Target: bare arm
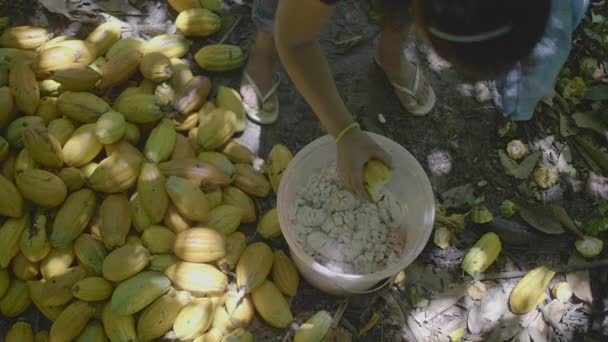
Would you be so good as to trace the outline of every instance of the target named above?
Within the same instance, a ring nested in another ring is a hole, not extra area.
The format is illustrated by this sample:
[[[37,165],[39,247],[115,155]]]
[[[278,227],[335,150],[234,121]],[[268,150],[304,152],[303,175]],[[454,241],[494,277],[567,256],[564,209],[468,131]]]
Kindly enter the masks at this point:
[[[334,13],[335,6],[326,5],[319,0],[280,0],[275,21],[275,36],[278,53],[287,72],[297,88],[316,114],[329,133],[335,137],[344,128],[353,122],[352,116],[346,107],[338,92],[327,61],[318,42],[318,35],[323,27]]]

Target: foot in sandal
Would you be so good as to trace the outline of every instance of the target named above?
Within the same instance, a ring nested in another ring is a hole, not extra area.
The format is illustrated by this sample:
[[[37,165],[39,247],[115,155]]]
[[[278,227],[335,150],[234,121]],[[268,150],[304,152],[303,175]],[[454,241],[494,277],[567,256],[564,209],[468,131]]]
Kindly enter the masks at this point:
[[[278,119],[279,107],[278,97],[276,91],[280,82],[278,71],[278,56],[274,44],[274,40],[270,34],[259,32],[256,38],[256,44],[252,47],[247,65],[244,70],[241,82],[240,92],[244,103],[246,112],[250,120],[259,124],[272,124]]]
[[[427,115],[434,107],[436,100],[436,96],[432,88],[423,76],[421,68],[416,64],[408,61],[403,55],[399,63],[386,63],[376,56],[375,62],[384,72],[404,108],[413,115],[420,116]]]

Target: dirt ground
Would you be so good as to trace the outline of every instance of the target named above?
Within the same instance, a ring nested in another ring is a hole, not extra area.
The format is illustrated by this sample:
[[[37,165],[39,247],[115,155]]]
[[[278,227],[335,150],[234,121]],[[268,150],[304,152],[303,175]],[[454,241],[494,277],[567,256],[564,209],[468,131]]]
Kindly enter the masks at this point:
[[[466,83],[427,47],[416,41],[414,34],[405,54],[420,64],[437,95],[437,106],[431,114],[422,118],[409,116],[403,110],[383,74],[372,62],[379,31],[369,16],[370,9],[367,1],[347,1],[340,4],[337,13],[321,37],[322,46],[327,53],[338,88],[349,108],[366,130],[386,136],[400,143],[412,153],[427,171],[438,201],[444,200],[448,190],[469,184],[477,196],[484,196],[486,206],[497,216],[499,203],[516,195],[520,181],[505,175],[496,150],[504,149],[510,139],[498,137],[497,131],[506,123],[490,101],[487,86]],[[513,326],[524,326],[546,332],[546,341],[603,341],[608,340],[604,299],[607,272],[604,268],[591,273],[593,294],[596,299],[592,307],[577,299],[560,307],[562,315],[556,324],[562,333],[548,333],[554,330],[536,316],[525,317],[528,323],[506,311],[507,295],[518,279],[489,280],[485,283],[491,298],[480,302],[466,296],[466,281],[460,269],[460,260],[480,235],[489,229],[496,230],[503,239],[504,250],[491,272],[526,270],[540,264],[563,268],[573,250],[574,237],[569,234],[557,235],[542,234],[519,221],[521,225],[496,228],[471,224],[458,234],[452,246],[443,251],[434,245],[432,237],[416,262],[406,270],[407,280],[384,291],[380,295],[352,298],[341,325],[348,330],[356,333],[377,313],[379,320],[368,333],[352,338],[367,341],[448,341],[447,335],[460,327],[468,327],[467,340],[481,341],[493,331],[507,331],[504,336],[493,337],[497,341],[509,340],[505,336],[515,331],[509,338],[521,332]],[[317,118],[297,91],[285,72],[281,70],[282,81],[279,90],[281,109],[280,119],[275,125],[261,127],[251,123],[240,139],[260,156],[265,157],[275,143],[283,143],[295,152],[325,133]],[[15,23],[31,23],[47,26],[57,33],[86,34],[92,27],[43,10],[36,1],[24,0],[4,5]],[[136,11],[111,13],[116,17],[132,24],[141,35],[164,31],[175,15],[162,0],[128,2]],[[325,309],[333,314],[345,299],[329,297],[303,282],[293,304],[293,312],[298,324],[318,310]],[[572,218],[583,220],[594,202],[585,191],[575,191],[565,183],[542,194],[544,200],[564,207]],[[240,16],[240,23],[226,41],[246,48],[252,44],[254,29],[247,4],[233,4],[225,17],[228,24]],[[552,118],[538,113],[532,121],[519,124],[516,136],[531,143],[551,136],[560,137]],[[269,328],[256,318],[251,330],[259,341],[281,341],[286,332]],[[215,85],[227,84],[237,87],[241,76],[237,73],[211,75]],[[474,333],[467,324],[473,311],[485,316],[484,326]],[[412,288],[419,289],[416,297],[430,300],[429,307],[415,308],[412,304]],[[32,311],[27,315],[39,327],[47,326],[42,317]],[[189,58],[203,45],[210,40],[195,40]],[[466,204],[447,209],[451,213],[467,212]],[[9,320],[1,319],[0,336],[4,335]],[[263,210],[276,204],[271,201],[258,203]],[[356,305],[379,297],[373,304]],[[223,32],[209,38],[216,42]],[[98,4],[122,2],[98,0]],[[82,0],[84,7],[95,0]],[[382,114],[386,122],[382,124],[377,115]],[[274,246],[284,246],[284,242],[273,242]],[[248,227],[249,237],[253,235],[253,227]],[[202,72],[193,64],[195,74]]]

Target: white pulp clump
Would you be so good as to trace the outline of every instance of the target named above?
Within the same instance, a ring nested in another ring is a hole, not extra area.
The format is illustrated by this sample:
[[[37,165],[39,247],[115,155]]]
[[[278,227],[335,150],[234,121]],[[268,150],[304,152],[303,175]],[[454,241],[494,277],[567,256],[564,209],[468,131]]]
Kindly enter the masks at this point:
[[[404,237],[400,230],[407,208],[389,192],[384,191],[382,200],[376,204],[356,198],[346,187],[340,178],[334,165],[310,177],[308,181],[299,191],[294,205],[290,211],[290,219],[295,229],[297,242],[303,247],[304,251],[321,264],[337,272],[355,274],[361,274],[377,272],[399,261],[405,245]]]

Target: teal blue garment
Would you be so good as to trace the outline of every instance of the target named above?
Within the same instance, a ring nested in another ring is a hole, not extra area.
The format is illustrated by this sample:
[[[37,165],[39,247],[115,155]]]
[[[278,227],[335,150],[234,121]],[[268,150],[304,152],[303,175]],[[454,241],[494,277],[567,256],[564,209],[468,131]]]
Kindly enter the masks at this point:
[[[532,117],[536,107],[543,97],[551,94],[558,75],[566,61],[571,50],[572,40],[572,34],[583,18],[590,0],[552,0],[551,14],[544,35],[529,57],[517,64],[504,78],[494,81],[494,101],[496,105],[506,118],[516,121],[523,121],[528,120]]]

